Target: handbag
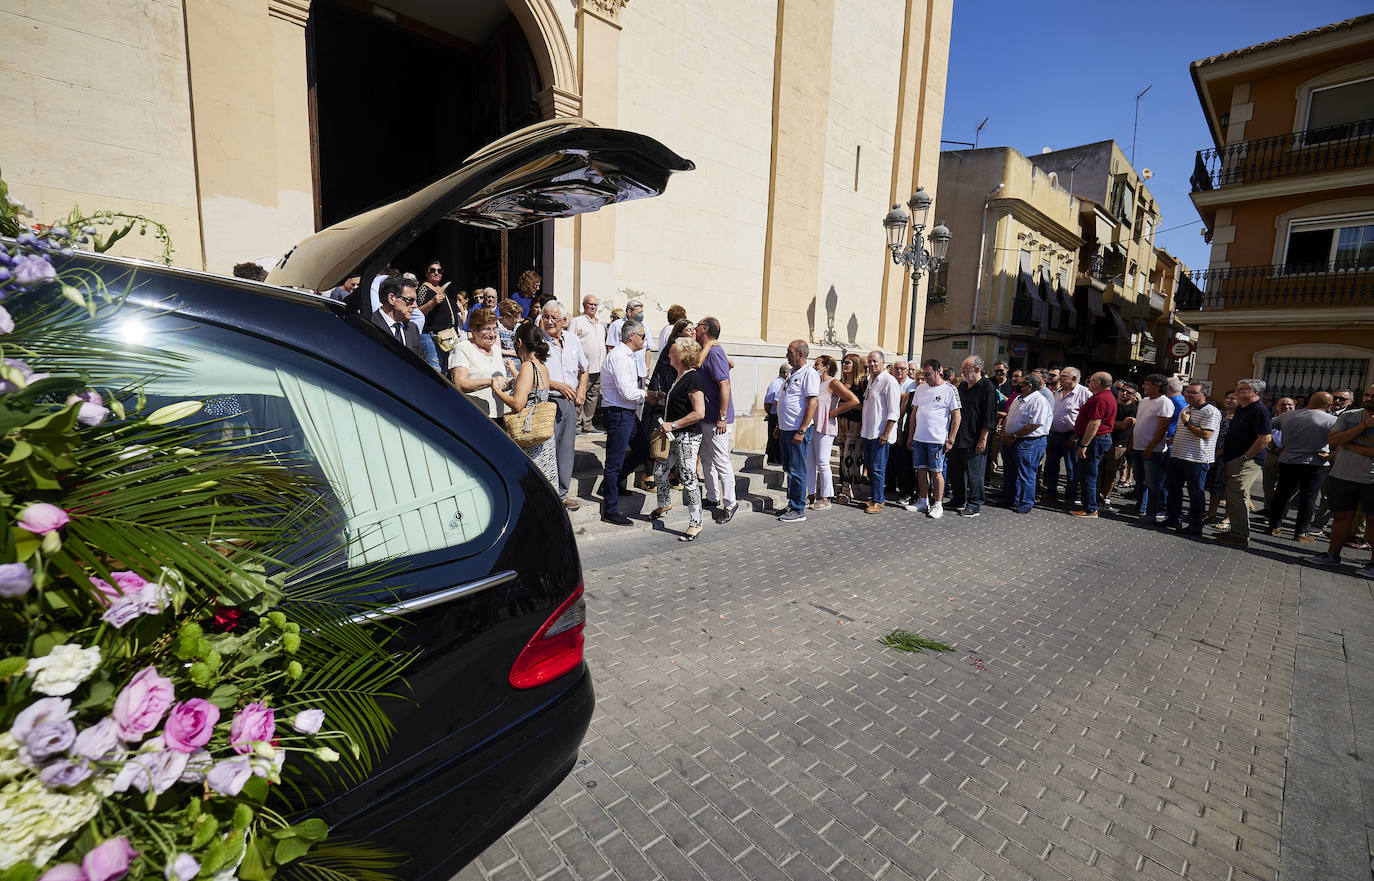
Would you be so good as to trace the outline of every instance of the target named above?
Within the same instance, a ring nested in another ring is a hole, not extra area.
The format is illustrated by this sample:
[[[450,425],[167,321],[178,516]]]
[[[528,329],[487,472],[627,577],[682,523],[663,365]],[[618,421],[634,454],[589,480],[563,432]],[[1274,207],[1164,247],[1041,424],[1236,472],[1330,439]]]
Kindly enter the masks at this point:
[[[502,419],[503,425],[507,433],[518,446],[525,448],[536,446],[553,438],[557,406],[551,401],[537,402],[533,400],[534,391],[539,388],[539,370],[535,366],[535,388],[531,392],[531,398],[520,412],[503,414]]]
[[[665,460],[669,457],[671,440],[667,437],[655,433],[650,437],[649,453],[651,458],[657,460]],[[678,377],[673,383],[668,392],[664,397],[664,409],[666,415],[666,401],[682,377]],[[691,370],[682,373],[684,377]]]
[[[431,335],[434,339],[437,347],[444,352],[452,352],[460,342],[456,328],[456,314],[453,308],[452,302],[446,295],[445,302],[451,315],[451,323],[449,327],[435,332]]]

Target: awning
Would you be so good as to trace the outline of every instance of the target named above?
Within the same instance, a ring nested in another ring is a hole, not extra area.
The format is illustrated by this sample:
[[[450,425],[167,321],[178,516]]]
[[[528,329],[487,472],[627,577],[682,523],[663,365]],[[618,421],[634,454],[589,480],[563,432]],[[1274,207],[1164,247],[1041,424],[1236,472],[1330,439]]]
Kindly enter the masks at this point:
[[[1129,337],[1130,333],[1120,314],[1118,307],[1113,304],[1105,304],[1106,313],[1111,317],[1116,328],[1117,335],[1122,338]]]
[[[1029,254],[1022,252],[1020,258],[1017,295],[1028,297],[1031,301],[1031,322],[1036,325],[1040,324],[1045,314],[1046,302],[1041,298],[1038,288],[1033,279]]]
[[[1069,291],[1065,283],[1065,275],[1060,275],[1058,282],[1058,294],[1068,314],[1068,323],[1070,328],[1077,329],[1079,320],[1078,310],[1073,296]]]
[[[1049,329],[1055,329],[1059,328],[1059,320],[1062,307],[1051,283],[1047,272],[1042,269],[1040,285],[1040,292],[1045,302],[1049,307]]]
[[[1193,281],[1189,275],[1185,274],[1179,277],[1179,282],[1175,297],[1176,308],[1183,310],[1198,310],[1202,308],[1204,293]]]
[[[1088,312],[1097,316],[1104,316],[1105,314],[1102,291],[1090,284],[1080,284],[1075,291],[1076,301]]]

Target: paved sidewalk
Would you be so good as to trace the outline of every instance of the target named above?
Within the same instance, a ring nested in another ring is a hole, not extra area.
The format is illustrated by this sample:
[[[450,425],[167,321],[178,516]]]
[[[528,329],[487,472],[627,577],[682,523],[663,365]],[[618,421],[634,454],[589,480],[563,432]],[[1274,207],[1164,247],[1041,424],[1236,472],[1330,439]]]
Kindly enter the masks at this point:
[[[576,771],[523,822],[458,876],[459,880],[504,879],[1038,879],[1153,878],[1369,880],[1374,777],[1374,594],[1368,581],[1296,565],[1296,546],[1262,536],[1250,553],[1169,535],[1122,520],[1081,521],[1050,510],[1025,517],[990,508],[980,518],[931,520],[891,509],[873,518],[854,509],[833,509],[791,526],[757,514],[706,530],[695,545],[679,544],[670,531],[601,535],[582,541],[589,610],[588,658],[598,687],[598,707]],[[897,626],[955,645],[952,654],[908,655],[881,647],[876,639]]]

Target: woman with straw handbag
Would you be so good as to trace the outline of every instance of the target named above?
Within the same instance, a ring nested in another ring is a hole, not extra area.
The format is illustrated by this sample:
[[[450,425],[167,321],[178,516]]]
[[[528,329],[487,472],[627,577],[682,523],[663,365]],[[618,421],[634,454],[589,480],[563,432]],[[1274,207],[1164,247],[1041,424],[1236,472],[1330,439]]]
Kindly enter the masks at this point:
[[[554,436],[555,405],[549,400],[549,374],[545,363],[550,349],[533,321],[518,325],[514,335],[515,350],[520,360],[520,370],[514,381],[512,391],[508,393],[504,385],[492,384],[492,391],[510,411],[503,418],[507,432],[537,466],[551,486],[557,488],[558,480]]]

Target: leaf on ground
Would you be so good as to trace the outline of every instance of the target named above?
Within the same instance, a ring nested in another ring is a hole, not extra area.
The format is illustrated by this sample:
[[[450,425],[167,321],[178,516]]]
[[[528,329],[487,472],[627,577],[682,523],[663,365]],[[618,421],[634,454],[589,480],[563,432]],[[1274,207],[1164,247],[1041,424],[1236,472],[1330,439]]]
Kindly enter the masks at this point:
[[[921,653],[927,650],[939,652],[955,652],[955,647],[923,637],[913,632],[900,629],[894,629],[879,640],[882,645],[901,651]]]

